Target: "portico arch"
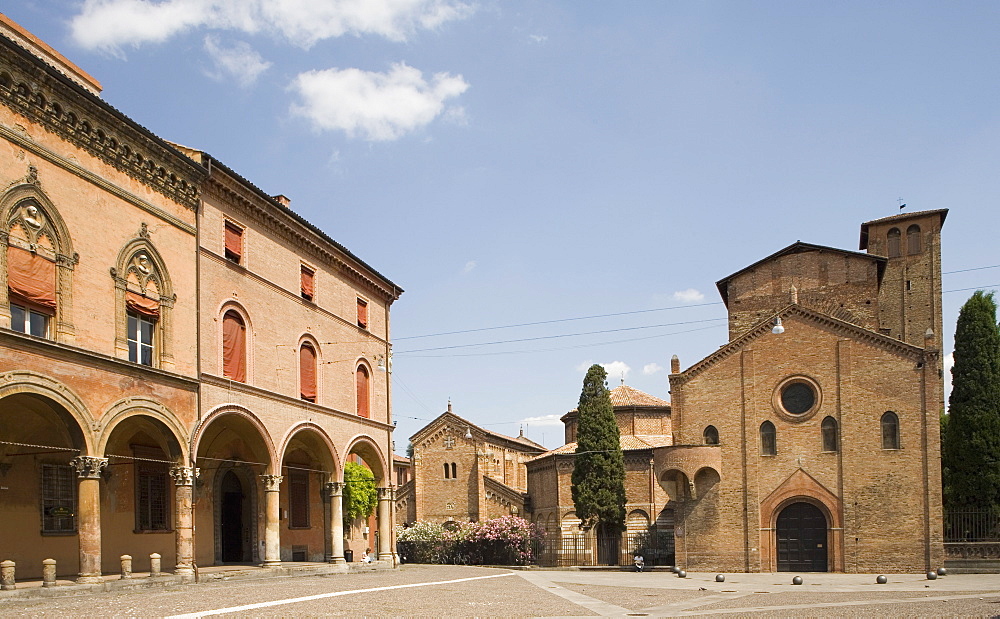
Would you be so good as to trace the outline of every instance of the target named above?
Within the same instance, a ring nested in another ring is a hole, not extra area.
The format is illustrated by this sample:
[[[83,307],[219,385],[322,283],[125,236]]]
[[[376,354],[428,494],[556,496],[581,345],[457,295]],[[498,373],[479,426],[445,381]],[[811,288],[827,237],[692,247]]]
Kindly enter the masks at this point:
[[[311,422],[303,422],[290,429],[283,441],[281,449],[281,474],[284,480],[281,486],[280,501],[287,515],[281,525],[281,552],[283,561],[329,561],[342,556],[343,544],[336,553],[334,525],[338,524],[342,540],[342,508],[340,504],[342,493],[338,483],[342,476],[339,467],[339,461],[333,442],[323,428]]]
[[[197,467],[201,469],[199,496],[195,517],[197,529],[202,537],[211,531],[213,544],[200,543],[196,560],[201,565],[224,563],[263,563],[268,566],[280,564],[279,541],[279,509],[278,494],[282,478],[272,439],[259,419],[248,409],[231,404],[218,407],[208,414],[192,435],[191,450]],[[260,545],[259,540],[264,540],[264,549]],[[263,512],[264,518],[256,518]]]

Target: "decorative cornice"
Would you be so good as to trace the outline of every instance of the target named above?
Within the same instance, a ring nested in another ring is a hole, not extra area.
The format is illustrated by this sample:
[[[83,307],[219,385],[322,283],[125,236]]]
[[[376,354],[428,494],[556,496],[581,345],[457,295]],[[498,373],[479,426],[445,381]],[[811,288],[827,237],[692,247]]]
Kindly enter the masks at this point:
[[[8,107],[95,156],[111,166],[152,188],[172,200],[194,211],[199,207],[199,184],[206,172],[194,162],[108,104],[5,38],[0,37],[0,98]]]
[[[399,297],[399,288],[385,286],[375,281],[353,265],[331,246],[315,241],[315,235],[305,233],[304,228],[295,222],[289,213],[278,210],[284,208],[267,203],[233,179],[213,173],[209,178],[204,188],[205,193],[238,208],[243,216],[256,222],[260,227],[271,231],[308,253],[319,262],[326,264],[390,303]]]
[[[121,199],[192,235],[196,234],[194,225],[188,223],[132,194],[76,163],[35,142],[25,135],[0,124],[0,137],[4,138],[21,148],[32,153],[98,187],[104,191]]]

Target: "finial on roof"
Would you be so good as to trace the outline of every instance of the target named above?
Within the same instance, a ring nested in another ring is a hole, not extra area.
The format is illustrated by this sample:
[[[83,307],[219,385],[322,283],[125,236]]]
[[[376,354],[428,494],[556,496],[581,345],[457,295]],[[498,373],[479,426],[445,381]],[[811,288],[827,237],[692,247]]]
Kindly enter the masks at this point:
[[[449,396],[447,407],[447,411],[448,413],[452,413],[452,403]]]
[[[524,437],[524,427],[522,424],[520,427],[519,437]]]
[[[626,373],[622,372],[621,377],[621,385],[625,386],[624,385],[625,383],[625,374]]]
[[[671,358],[671,374],[680,374],[680,363],[678,355],[674,354]]]

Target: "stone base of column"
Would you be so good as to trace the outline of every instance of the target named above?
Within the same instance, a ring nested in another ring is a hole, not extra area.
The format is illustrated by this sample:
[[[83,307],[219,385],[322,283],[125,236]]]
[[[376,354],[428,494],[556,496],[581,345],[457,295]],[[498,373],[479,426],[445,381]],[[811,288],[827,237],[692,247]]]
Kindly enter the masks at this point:
[[[279,560],[266,560],[262,563],[262,567],[269,568],[276,568],[282,566],[282,562]]]
[[[79,575],[75,582],[78,584],[102,584],[104,580],[101,575]]]
[[[329,563],[336,564],[346,564],[346,561],[344,557],[332,557],[327,559],[328,564]]]
[[[195,572],[194,567],[185,565],[183,566],[179,565],[174,568],[174,574],[180,576],[194,576]]]

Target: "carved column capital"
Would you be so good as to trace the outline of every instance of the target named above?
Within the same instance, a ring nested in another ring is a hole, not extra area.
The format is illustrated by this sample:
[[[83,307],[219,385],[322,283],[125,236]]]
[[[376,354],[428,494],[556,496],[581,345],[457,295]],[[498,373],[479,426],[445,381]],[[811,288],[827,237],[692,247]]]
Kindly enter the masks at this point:
[[[263,482],[265,492],[278,492],[280,484],[283,480],[283,476],[279,475],[260,475],[260,477]]]
[[[76,471],[79,478],[84,479],[99,479],[102,471],[108,464],[109,459],[89,456],[79,456],[72,459],[69,463]]]
[[[392,498],[393,489],[390,487],[377,487],[377,499],[380,501],[387,500],[391,500]]]
[[[176,486],[192,486],[195,480],[200,477],[200,468],[194,467],[175,466],[170,469],[170,474],[174,480]]]
[[[340,482],[330,482],[325,484],[325,488],[326,496],[331,498],[336,497],[342,495],[343,491],[344,484]]]

